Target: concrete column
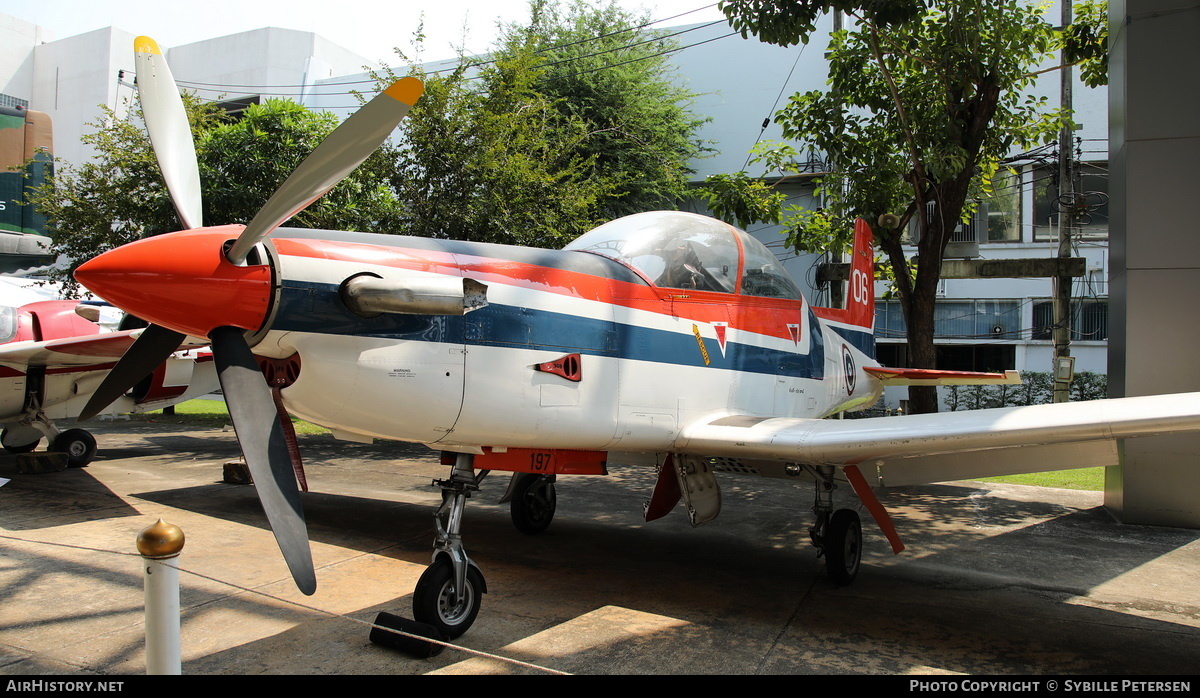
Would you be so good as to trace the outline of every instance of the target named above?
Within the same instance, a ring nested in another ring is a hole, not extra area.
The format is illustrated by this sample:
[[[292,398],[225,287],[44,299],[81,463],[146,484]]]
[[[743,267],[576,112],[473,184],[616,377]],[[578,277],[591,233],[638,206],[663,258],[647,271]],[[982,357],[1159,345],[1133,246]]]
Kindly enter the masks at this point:
[[[1195,37],[1200,34],[1200,0],[1110,0],[1110,248],[1111,252],[1109,393],[1114,397],[1200,390],[1200,116],[1200,54],[1195,47]],[[1200,528],[1200,435],[1178,435],[1124,441],[1121,464],[1107,470],[1104,505],[1122,522]]]

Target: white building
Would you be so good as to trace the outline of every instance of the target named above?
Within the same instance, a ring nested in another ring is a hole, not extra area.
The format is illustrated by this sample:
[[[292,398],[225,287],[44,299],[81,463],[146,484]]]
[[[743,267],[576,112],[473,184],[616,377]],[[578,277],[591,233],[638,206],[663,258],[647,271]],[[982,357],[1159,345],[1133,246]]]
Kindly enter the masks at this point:
[[[764,174],[747,165],[749,151],[759,140],[780,140],[780,128],[768,120],[793,93],[824,88],[826,76],[820,28],[811,44],[782,48],[740,38],[724,22],[670,28],[682,49],[672,54],[681,81],[696,95],[693,111],[710,119],[699,134],[714,147],[713,156],[694,162],[696,182],[710,174],[746,170],[755,175]],[[353,92],[371,89],[373,82],[365,71],[369,61],[310,32],[265,28],[164,49],[179,84],[205,98],[235,106],[271,96],[287,96],[311,107],[347,114],[359,104]],[[0,16],[0,100],[14,99],[53,117],[57,157],[77,163],[90,155],[79,139],[104,115],[100,104],[123,116],[133,92],[133,34],[113,27],[53,41],[43,29],[11,17]],[[1050,279],[943,280],[937,344],[943,349],[944,367],[981,370],[1050,371],[1052,350],[1048,309],[1052,291]],[[1056,256],[1057,248],[1050,207],[1054,194],[1047,190],[1056,157],[1048,150],[1041,161],[1026,161],[1018,178],[990,208],[989,241],[980,246],[979,255],[986,259]],[[1088,274],[1074,283],[1073,296],[1080,299],[1073,346],[1077,371],[1105,372],[1107,359],[1107,206],[1098,205],[1076,246],[1076,255],[1086,258]],[[1085,191],[1107,192],[1107,91],[1076,85],[1075,102]],[[762,227],[750,230],[777,252],[815,303],[828,302],[824,290],[815,287],[817,256],[789,253],[777,229]],[[895,303],[881,301],[877,334],[883,362],[904,364],[903,341]],[[813,206],[811,179],[799,176],[780,184],[794,204]],[[1059,78],[1052,72],[1037,87],[1056,101]],[[904,394],[888,393],[893,405]],[[1097,193],[1093,202],[1102,204],[1107,198]]]

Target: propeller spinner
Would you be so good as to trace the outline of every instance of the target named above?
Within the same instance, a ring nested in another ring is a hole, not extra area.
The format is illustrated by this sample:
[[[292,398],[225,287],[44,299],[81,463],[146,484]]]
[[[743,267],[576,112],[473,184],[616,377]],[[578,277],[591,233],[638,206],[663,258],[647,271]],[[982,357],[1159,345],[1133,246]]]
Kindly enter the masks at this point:
[[[266,515],[298,587],[306,594],[315,593],[316,581],[299,494],[282,427],[270,392],[244,334],[261,328],[268,314],[272,282],[269,266],[245,264],[251,248],[275,229],[318,199],[367,159],[386,139],[420,97],[425,87],[416,77],[398,80],[348,118],[313,151],[278,189],[246,227],[198,228],[202,223],[198,166],[185,111],[175,82],[157,44],[146,36],[134,40],[143,112],[159,166],[186,231],[142,240],[106,253],[80,266],[74,274],[80,283],[118,307],[151,322],[102,383],[81,413],[80,420],[96,415],[171,355],[188,335],[208,336],[232,421]]]

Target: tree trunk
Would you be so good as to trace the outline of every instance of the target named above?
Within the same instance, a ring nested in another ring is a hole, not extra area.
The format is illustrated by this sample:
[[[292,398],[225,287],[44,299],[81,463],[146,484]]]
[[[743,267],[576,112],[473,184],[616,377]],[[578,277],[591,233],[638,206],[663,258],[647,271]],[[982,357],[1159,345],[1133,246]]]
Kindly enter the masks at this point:
[[[923,284],[917,283],[909,303],[910,309],[907,319],[908,358],[910,366],[916,368],[936,368],[936,348],[934,344],[934,312],[936,300],[936,283],[927,291]],[[909,388],[909,413],[933,413],[938,411],[937,388],[929,386],[914,386]]]

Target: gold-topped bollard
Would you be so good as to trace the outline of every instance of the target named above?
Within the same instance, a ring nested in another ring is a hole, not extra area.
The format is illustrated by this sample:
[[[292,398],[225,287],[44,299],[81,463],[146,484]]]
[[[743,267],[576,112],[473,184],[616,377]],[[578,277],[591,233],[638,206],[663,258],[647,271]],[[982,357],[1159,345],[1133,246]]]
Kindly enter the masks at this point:
[[[137,538],[137,548],[143,558],[146,642],[146,674],[151,675],[181,675],[181,663],[179,577],[177,559],[185,543],[185,536],[180,528],[159,519],[156,523],[140,532]]]

